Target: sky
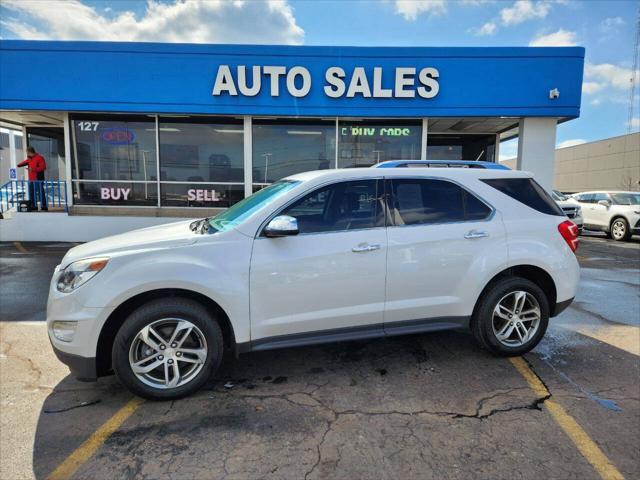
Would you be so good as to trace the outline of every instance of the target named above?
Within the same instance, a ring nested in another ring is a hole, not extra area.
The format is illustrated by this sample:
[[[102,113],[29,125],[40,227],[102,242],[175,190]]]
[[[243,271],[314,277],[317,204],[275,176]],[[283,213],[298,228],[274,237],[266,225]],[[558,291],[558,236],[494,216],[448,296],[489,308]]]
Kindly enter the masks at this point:
[[[580,46],[586,47],[585,74],[580,118],[561,124],[558,128],[557,145],[561,147],[606,138],[640,130],[640,85],[636,84],[635,111],[630,123],[628,119],[634,50],[640,2],[628,0],[589,1],[563,0],[294,0],[0,0],[0,38],[8,39],[139,41],[201,43],[229,43],[382,46]],[[517,142],[506,142],[501,147],[501,159],[516,156]]]

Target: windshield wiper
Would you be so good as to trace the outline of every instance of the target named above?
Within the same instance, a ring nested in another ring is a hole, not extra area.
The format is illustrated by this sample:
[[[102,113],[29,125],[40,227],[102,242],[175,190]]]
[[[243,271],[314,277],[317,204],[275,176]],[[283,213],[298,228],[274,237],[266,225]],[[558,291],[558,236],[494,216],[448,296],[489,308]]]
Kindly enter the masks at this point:
[[[189,225],[189,227],[193,233],[204,234],[209,232],[209,218],[201,218],[203,219],[196,220]]]

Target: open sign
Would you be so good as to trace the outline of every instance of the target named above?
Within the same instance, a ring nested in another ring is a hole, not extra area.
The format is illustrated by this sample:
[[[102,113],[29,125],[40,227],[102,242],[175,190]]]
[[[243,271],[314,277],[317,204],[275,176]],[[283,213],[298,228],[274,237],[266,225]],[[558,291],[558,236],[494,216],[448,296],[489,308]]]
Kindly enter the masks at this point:
[[[135,138],[135,134],[130,130],[126,128],[115,127],[102,130],[101,137],[102,141],[109,144],[118,145],[128,144],[133,142]]]

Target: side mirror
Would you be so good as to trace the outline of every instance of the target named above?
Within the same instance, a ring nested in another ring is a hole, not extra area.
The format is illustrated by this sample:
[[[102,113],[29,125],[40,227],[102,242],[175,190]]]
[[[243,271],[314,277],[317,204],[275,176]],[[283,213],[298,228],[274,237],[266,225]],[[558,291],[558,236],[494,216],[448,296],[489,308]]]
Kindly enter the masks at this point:
[[[611,202],[608,200],[600,200],[597,202],[599,205],[606,206],[604,207],[609,208],[611,206]]]
[[[299,232],[297,219],[293,217],[285,215],[280,215],[272,219],[263,230],[264,235],[267,237],[272,238],[297,235]]]

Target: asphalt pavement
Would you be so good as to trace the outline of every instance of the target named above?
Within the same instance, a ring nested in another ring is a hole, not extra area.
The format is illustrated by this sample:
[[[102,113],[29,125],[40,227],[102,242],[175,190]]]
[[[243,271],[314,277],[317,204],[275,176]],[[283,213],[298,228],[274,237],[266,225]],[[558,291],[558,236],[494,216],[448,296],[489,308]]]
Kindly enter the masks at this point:
[[[546,478],[640,478],[640,460],[640,243],[637,238],[625,245],[592,235],[583,238],[577,254],[583,270],[578,296],[570,308],[551,322],[547,335],[535,351],[520,359],[496,358],[479,349],[466,333],[447,332],[247,354],[238,360],[226,359],[219,374],[197,395],[175,402],[141,402],[130,395],[112,376],[93,383],[81,383],[71,378],[50,350],[43,322],[49,278],[69,245],[51,244],[0,244],[0,478],[168,478],[183,479],[236,478],[311,479],[318,478],[523,479]]]

